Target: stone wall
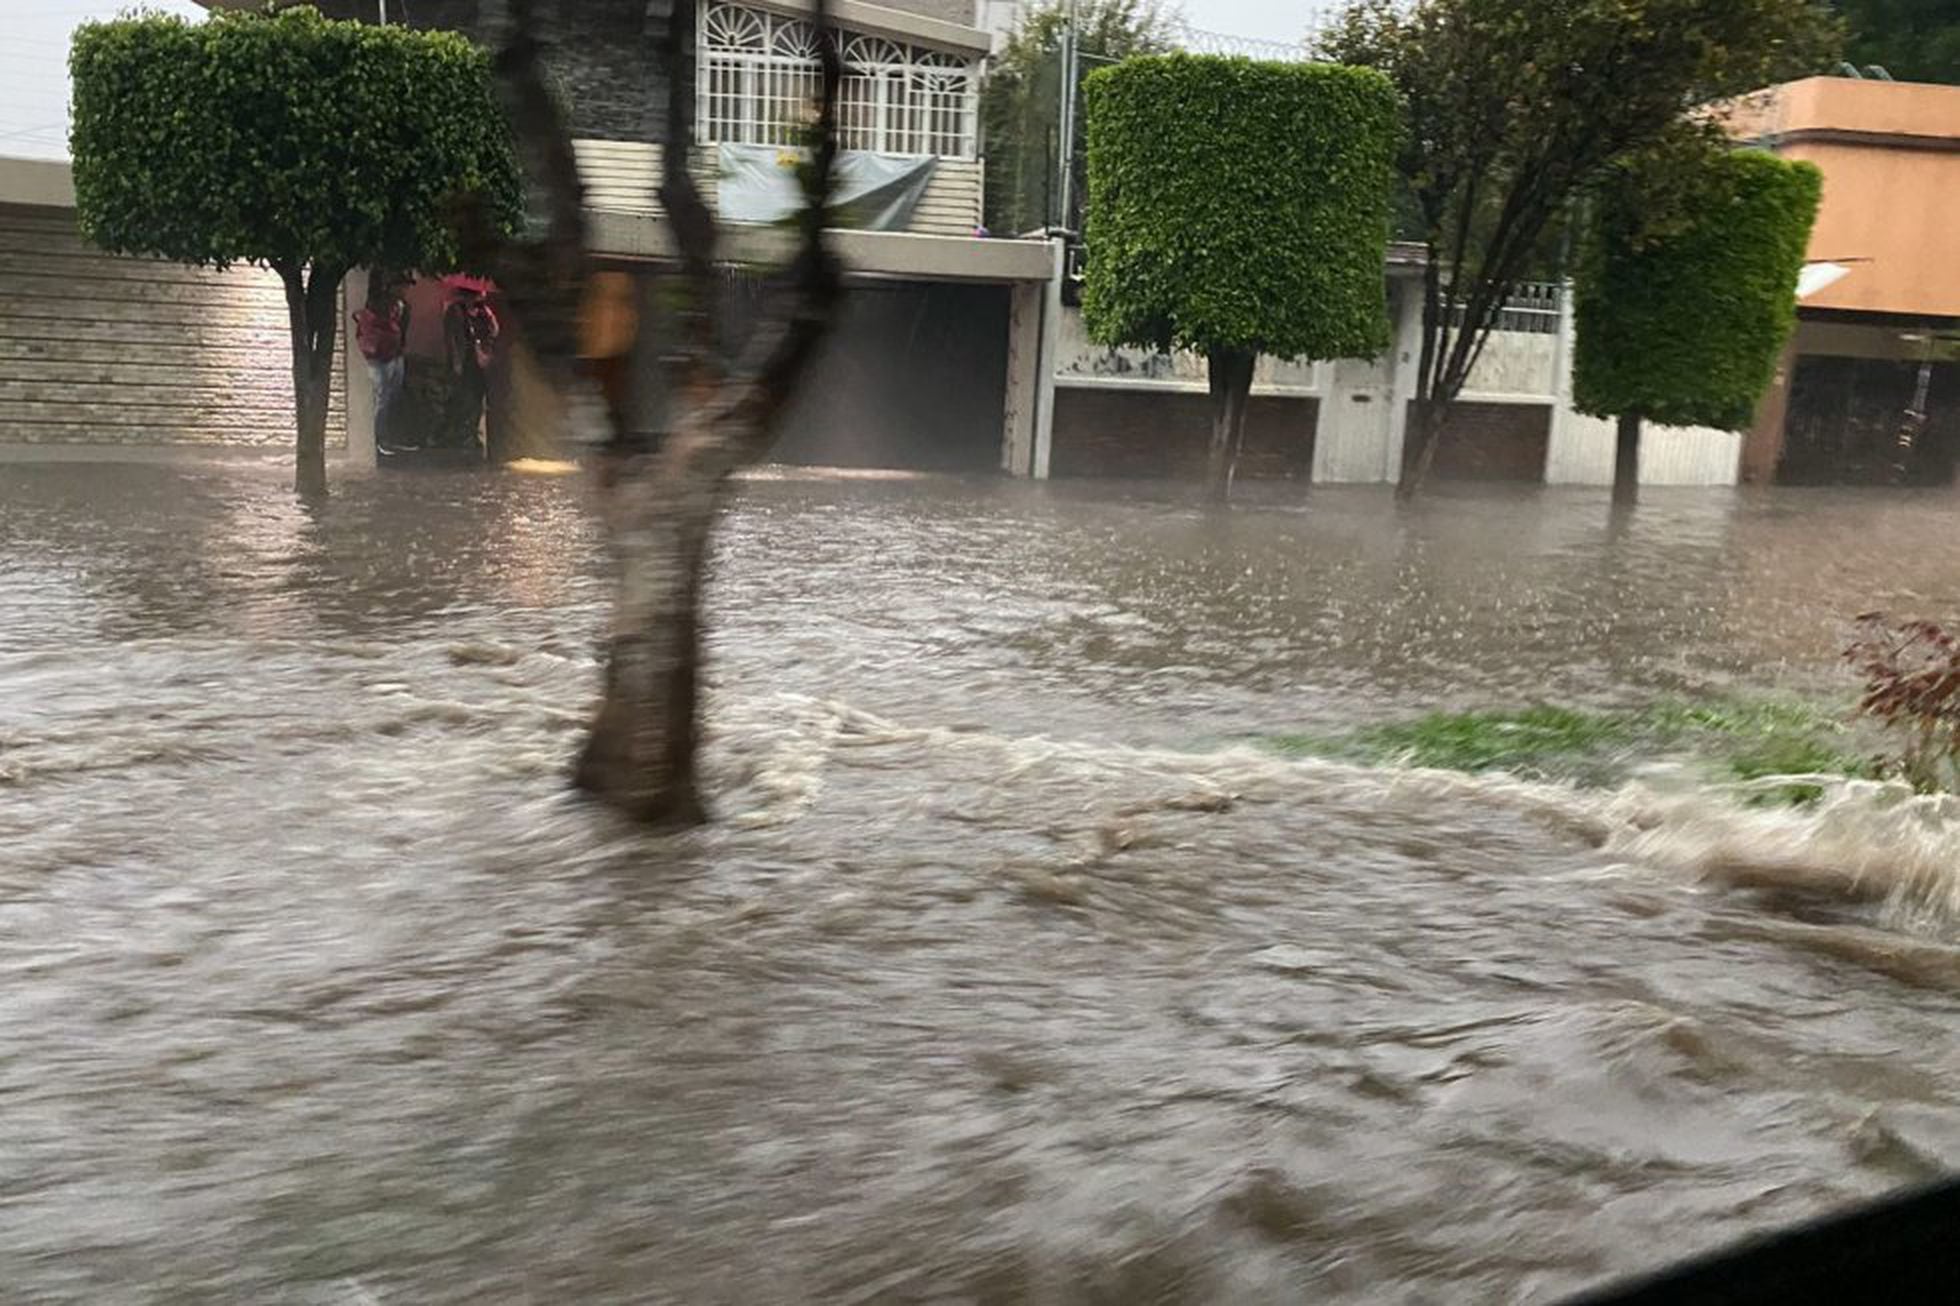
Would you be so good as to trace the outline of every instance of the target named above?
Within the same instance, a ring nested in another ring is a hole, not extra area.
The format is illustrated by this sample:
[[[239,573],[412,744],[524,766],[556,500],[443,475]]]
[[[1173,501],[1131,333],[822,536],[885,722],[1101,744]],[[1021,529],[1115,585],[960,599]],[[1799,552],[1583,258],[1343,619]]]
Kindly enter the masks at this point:
[[[547,66],[570,113],[574,137],[617,140],[650,140],[665,134],[661,92],[653,73],[652,40],[647,33],[647,0],[536,0],[541,35],[547,44]],[[401,21],[404,9],[410,26],[459,31],[483,43],[496,40],[495,16],[503,7],[478,0],[416,0],[410,5],[390,4],[391,19]],[[318,7],[333,17],[372,20],[377,12],[374,0],[320,0]]]
[[[547,45],[547,64],[569,109],[573,136],[592,139],[648,141],[665,137],[664,94],[653,71],[658,27],[648,24],[648,0],[536,0],[540,32]],[[485,44],[497,39],[496,21],[504,6],[482,0],[415,0],[410,4],[390,4],[390,19],[416,27],[455,30]],[[879,6],[971,26],[977,17],[974,0],[874,0]],[[375,0],[318,0],[318,7],[332,17],[373,20],[377,11]]]

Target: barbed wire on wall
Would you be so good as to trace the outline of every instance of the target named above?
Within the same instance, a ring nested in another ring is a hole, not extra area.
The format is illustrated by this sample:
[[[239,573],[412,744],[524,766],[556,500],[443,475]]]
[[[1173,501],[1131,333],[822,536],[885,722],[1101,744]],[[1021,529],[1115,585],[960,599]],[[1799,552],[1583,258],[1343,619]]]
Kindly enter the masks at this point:
[[[1263,60],[1286,61],[1307,61],[1314,58],[1311,46],[1315,33],[1305,31],[1298,42],[1286,42],[1221,33],[1195,27],[1183,19],[1177,19],[1171,26],[1172,41],[1182,50],[1196,54],[1243,56]]]

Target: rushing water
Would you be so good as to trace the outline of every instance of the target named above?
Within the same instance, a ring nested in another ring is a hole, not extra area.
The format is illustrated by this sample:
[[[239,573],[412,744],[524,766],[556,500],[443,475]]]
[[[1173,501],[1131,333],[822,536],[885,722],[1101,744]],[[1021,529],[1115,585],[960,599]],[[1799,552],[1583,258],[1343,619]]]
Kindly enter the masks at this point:
[[[1836,793],[1814,812],[1764,811],[1656,781],[1616,791],[1272,758],[1245,736],[1532,700],[1609,704],[1698,694],[1846,692],[1831,657],[1843,617],[1873,605],[1938,616],[1960,611],[1959,502],[1944,495],[1658,493],[1618,520],[1594,493],[1444,496],[1401,514],[1377,491],[1324,491],[1213,515],[1159,494],[988,483],[769,479],[746,485],[723,531],[714,606],[711,775],[722,822],[681,839],[644,837],[567,795],[562,776],[588,701],[605,590],[576,482],[412,474],[350,482],[317,510],[296,506],[279,469],[217,465],[0,465],[0,1291],[21,1302],[1535,1302],[1960,1167],[1960,825],[1943,806]]]

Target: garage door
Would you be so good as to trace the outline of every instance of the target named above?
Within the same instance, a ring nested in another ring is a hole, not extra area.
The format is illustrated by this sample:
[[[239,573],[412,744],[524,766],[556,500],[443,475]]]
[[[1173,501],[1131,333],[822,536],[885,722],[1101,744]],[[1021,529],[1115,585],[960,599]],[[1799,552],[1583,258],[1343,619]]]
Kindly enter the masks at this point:
[[[287,446],[294,438],[287,318],[281,282],[270,272],[241,267],[221,274],[163,262],[106,255],[82,242],[70,210],[0,207],[0,443],[158,444]],[[344,446],[344,370],[338,367],[327,432],[330,446]]]

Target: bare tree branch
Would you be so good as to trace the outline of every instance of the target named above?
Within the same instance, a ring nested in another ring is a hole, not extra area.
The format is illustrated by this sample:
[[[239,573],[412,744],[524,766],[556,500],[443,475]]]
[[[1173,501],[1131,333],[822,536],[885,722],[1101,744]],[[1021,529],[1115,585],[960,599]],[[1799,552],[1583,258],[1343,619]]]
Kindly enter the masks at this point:
[[[841,271],[824,238],[837,151],[836,108],[843,70],[837,43],[823,0],[814,5],[820,65],[820,91],[815,120],[809,131],[809,157],[799,172],[804,201],[795,218],[799,248],[716,402],[695,429],[706,438],[693,441],[686,453],[701,471],[717,479],[763,456],[774,433],[774,424],[830,328],[842,290]]]
[[[721,287],[714,263],[719,234],[716,218],[703,199],[690,169],[697,83],[697,6],[695,0],[649,0],[649,15],[661,7],[667,11],[662,62],[667,82],[666,130],[658,198],[667,218],[693,301],[681,312],[682,340],[691,351],[694,368],[710,367],[717,359],[717,305]]]
[[[509,0],[504,40],[493,65],[526,184],[527,204],[541,207],[542,233],[535,239],[506,240],[491,227],[479,202],[463,196],[454,215],[464,265],[484,270],[495,278],[523,341],[565,403],[563,435],[576,446],[595,447],[616,443],[620,436],[595,385],[579,369],[583,307],[593,265],[587,247],[584,194],[569,126],[547,83],[531,0]]]
[[[789,270],[789,300],[770,330],[760,331],[745,353],[737,374],[746,384],[736,411],[744,422],[767,424],[795,386],[830,323],[841,291],[841,272],[824,239],[837,150],[836,107],[843,70],[835,36],[827,20],[827,4],[820,0],[816,5],[821,84],[817,116],[811,130],[810,159],[800,172],[804,200],[795,220],[800,237],[798,255]]]
[[[546,204],[546,242],[560,250],[572,248],[583,254],[586,231],[583,207],[584,191],[567,121],[545,81],[541,45],[536,37],[531,0],[509,0],[511,30],[495,64],[506,93],[525,173],[540,187]]]

